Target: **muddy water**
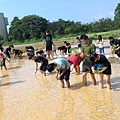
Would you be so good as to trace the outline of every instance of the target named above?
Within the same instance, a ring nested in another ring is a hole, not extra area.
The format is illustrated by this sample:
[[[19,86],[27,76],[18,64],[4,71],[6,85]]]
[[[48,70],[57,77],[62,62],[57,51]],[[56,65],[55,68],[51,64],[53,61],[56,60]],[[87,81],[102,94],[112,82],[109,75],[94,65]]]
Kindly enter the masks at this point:
[[[103,90],[99,90],[98,81],[96,86],[92,85],[90,77],[88,76],[89,81],[88,82],[88,86],[86,87],[85,88],[82,84],[81,75],[75,75],[73,71],[71,74],[71,88],[69,89],[66,88],[62,89],[60,87],[60,83],[55,78],[55,73],[51,74],[51,76],[48,72],[46,77],[42,76],[39,71],[38,71],[36,75],[34,74],[35,70],[35,63],[32,61],[26,60],[20,59],[22,60],[15,60],[11,62],[13,63],[7,63],[8,68],[7,72],[6,70],[2,70],[0,73],[0,80],[1,84],[0,89],[0,120],[120,120],[120,69],[120,64],[112,64],[112,69],[113,73],[111,77],[112,88],[114,88],[110,91],[107,91],[106,86],[106,84]]]

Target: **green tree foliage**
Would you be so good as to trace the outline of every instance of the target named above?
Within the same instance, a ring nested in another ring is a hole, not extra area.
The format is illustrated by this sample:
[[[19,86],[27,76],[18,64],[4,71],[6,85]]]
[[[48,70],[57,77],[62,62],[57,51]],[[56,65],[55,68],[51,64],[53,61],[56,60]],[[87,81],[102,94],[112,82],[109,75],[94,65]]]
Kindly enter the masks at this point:
[[[23,17],[20,21],[18,18],[19,17],[14,17],[13,21],[11,23],[11,27],[9,29],[10,33],[9,31],[9,38],[20,41],[23,41],[27,39],[29,40],[30,39],[35,39],[33,38],[37,39],[41,38],[43,35],[43,34],[45,31],[48,25],[48,21],[44,18],[40,17],[36,15],[31,15]]]
[[[119,3],[116,8],[114,14],[116,15],[114,17],[115,21],[120,20],[120,3]]]

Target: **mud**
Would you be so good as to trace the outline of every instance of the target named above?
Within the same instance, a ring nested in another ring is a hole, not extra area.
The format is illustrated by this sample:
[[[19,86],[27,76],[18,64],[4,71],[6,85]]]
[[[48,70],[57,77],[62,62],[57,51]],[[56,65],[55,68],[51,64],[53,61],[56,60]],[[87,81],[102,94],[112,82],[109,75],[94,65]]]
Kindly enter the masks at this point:
[[[48,72],[46,77],[42,76],[39,71],[38,71],[36,75],[34,74],[35,70],[35,63],[26,59],[19,59],[21,60],[16,59],[11,62],[12,63],[7,63],[8,69],[7,71],[3,69],[0,73],[0,80],[1,84],[0,89],[0,120],[120,120],[119,115],[120,117],[120,64],[112,64],[112,70],[113,74],[111,76],[112,91],[107,91],[105,83],[104,85],[104,89],[99,89],[98,82],[98,80],[96,86],[92,85],[91,79],[88,74],[88,86],[83,86],[81,78],[81,75],[75,75],[75,74],[74,70],[71,74],[70,80],[71,84],[71,88],[69,89],[66,88],[62,89],[60,87],[60,81],[56,80],[55,77],[55,73],[51,74],[49,73]],[[97,74],[96,77],[97,79]]]
[[[35,63],[27,58],[25,52],[22,59],[17,58],[10,63],[6,62],[7,64],[8,70],[3,69],[0,73],[0,120],[120,120],[120,66],[118,57],[114,59],[109,57],[112,67],[112,73],[111,78],[112,90],[107,91],[106,85],[104,80],[104,89],[99,89],[99,83],[97,80],[97,85],[93,87],[89,73],[88,76],[88,84],[85,88],[82,83],[81,75],[75,75],[75,71],[72,72],[70,78],[71,88],[69,89],[65,88],[61,89],[60,85],[60,81],[56,80],[54,71],[51,75],[48,71],[46,77],[42,76],[39,71],[35,75]],[[105,53],[109,56],[110,50],[105,49]],[[16,46],[16,48],[23,49],[26,45],[22,46]],[[97,78],[97,74],[95,77]]]

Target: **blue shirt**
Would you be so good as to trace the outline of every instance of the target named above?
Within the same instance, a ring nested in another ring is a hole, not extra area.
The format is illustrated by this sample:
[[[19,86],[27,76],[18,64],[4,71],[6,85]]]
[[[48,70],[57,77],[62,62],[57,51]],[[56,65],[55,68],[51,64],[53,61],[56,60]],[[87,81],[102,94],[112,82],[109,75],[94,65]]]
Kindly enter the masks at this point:
[[[64,68],[69,69],[70,68],[70,64],[67,59],[63,58],[57,58],[59,59],[56,59],[53,61],[57,64],[56,69],[61,70],[66,69]]]

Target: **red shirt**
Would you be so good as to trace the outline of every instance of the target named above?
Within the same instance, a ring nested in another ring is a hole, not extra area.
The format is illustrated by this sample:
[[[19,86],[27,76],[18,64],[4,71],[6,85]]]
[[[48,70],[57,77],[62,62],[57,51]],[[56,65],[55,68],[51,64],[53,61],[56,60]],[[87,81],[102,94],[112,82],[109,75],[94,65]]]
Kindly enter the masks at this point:
[[[78,66],[80,62],[81,62],[83,58],[82,58],[78,55],[75,56],[73,53],[68,59],[70,61],[71,61],[74,66]],[[80,52],[79,54],[81,54]]]

